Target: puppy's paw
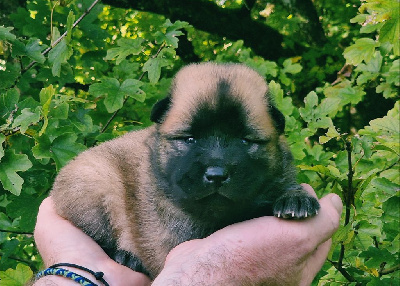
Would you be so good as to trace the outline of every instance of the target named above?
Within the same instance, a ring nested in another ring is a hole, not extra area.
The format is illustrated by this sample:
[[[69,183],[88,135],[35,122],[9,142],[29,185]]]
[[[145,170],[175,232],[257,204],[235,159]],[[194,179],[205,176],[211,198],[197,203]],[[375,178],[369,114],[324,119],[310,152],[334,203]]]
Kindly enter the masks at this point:
[[[149,273],[143,265],[141,261],[138,257],[131,253],[127,251],[119,249],[115,251],[114,255],[113,260],[120,264],[128,267],[135,271],[140,272],[148,276],[149,276]]]
[[[283,218],[288,219],[302,219],[314,216],[318,214],[320,207],[318,200],[303,190],[292,190],[294,191],[289,191],[285,194],[277,199],[274,205],[274,216]]]

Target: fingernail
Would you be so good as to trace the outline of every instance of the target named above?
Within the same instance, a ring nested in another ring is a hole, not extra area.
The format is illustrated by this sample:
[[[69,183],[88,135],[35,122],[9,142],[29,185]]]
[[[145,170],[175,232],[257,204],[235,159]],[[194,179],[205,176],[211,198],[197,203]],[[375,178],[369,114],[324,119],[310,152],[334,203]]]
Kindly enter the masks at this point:
[[[338,195],[334,194],[331,194],[331,199],[332,203],[338,212],[340,215],[341,213],[343,208],[343,204],[341,199]]]

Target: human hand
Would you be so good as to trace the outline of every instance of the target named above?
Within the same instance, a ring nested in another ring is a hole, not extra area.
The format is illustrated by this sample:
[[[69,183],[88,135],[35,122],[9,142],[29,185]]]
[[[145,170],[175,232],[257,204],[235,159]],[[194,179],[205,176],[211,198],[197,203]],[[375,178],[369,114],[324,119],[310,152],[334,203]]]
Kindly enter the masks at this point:
[[[331,245],[331,237],[338,227],[343,204],[336,194],[330,194],[320,200],[321,208],[317,216],[300,221],[279,219],[275,217],[262,217],[235,224],[224,228],[203,239],[194,240],[182,243],[172,250],[166,260],[164,269],[151,285],[155,286],[210,285],[310,285],[313,279],[325,261]],[[310,194],[316,196],[312,188],[308,185],[302,185]]]
[[[107,256],[101,247],[88,236],[69,222],[56,214],[51,197],[44,199],[41,205],[38,213],[37,222],[34,234],[37,247],[45,263],[46,267],[56,263],[72,263],[86,267],[96,272],[100,271],[104,273],[104,279],[111,285],[123,286],[126,285],[150,285],[150,279],[142,273],[136,272],[126,267],[119,264]],[[47,276],[39,279],[34,286],[45,285],[76,285],[76,283],[63,277],[55,276]],[[97,284],[96,280],[87,273],[74,268],[65,267],[69,270],[88,278]],[[56,284],[46,284],[50,281]]]

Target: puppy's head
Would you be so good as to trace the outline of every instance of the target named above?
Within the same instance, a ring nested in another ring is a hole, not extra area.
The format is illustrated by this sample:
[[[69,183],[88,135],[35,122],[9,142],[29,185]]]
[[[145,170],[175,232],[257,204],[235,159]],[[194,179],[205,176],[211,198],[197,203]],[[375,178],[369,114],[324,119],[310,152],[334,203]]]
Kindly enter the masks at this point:
[[[158,125],[157,165],[162,176],[169,184],[165,190],[167,197],[184,210],[199,219],[223,224],[245,219],[254,215],[253,212],[259,208],[267,208],[275,196],[273,188],[278,184],[278,175],[282,170],[282,161],[285,157],[280,147],[280,143],[284,127],[284,119],[281,113],[271,104],[267,95],[268,88],[263,78],[253,70],[243,65],[207,63],[187,66],[178,73],[173,82],[169,96],[155,105],[151,117]]]

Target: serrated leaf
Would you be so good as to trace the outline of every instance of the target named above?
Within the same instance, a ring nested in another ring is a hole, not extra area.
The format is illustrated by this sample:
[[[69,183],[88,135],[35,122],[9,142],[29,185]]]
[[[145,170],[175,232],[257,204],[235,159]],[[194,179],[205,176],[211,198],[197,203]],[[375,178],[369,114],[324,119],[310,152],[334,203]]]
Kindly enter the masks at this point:
[[[72,50],[68,46],[65,38],[59,42],[49,53],[48,59],[52,66],[52,72],[53,76],[55,76],[59,77],[61,72],[61,65],[65,63],[67,63],[68,60],[72,54]]]
[[[143,84],[142,82],[134,79],[127,79],[121,84],[120,91],[121,92],[125,95],[127,95],[141,102],[144,102],[145,98],[145,94],[140,88]]]
[[[379,46],[379,43],[378,43],[372,39],[368,38],[361,38],[356,40],[354,44],[346,48],[343,54],[348,64],[357,65],[361,63],[362,61],[369,62],[373,56],[375,51],[375,48]]]
[[[340,133],[338,132],[334,126],[330,126],[328,129],[327,133],[326,131],[326,136],[320,136],[319,139],[320,144],[323,144],[334,138],[336,138],[340,137]]]
[[[388,115],[382,118],[378,118],[371,121],[369,126],[365,127],[365,129],[358,131],[362,134],[371,135],[377,137],[385,138],[391,141],[398,142],[400,131],[400,125],[398,120],[399,116],[399,107],[400,103],[398,101],[392,110],[388,112]]]
[[[8,27],[0,26],[0,40],[7,40],[12,41],[16,39],[16,36],[13,34],[9,32],[15,28],[11,27]]]
[[[122,38],[117,41],[117,43],[118,47],[107,50],[107,54],[105,58],[107,60],[111,60],[116,59],[116,64],[118,65],[130,55],[137,55],[141,53],[143,49],[142,44],[144,40],[140,38],[133,39],[127,38]]]
[[[68,162],[87,148],[83,145],[76,142],[77,138],[77,135],[70,133],[66,133],[56,137],[52,142],[48,136],[44,135],[39,138],[36,145],[32,149],[33,156],[37,159],[53,159],[56,163],[57,170],[64,166]]]
[[[21,263],[18,263],[15,270],[11,268],[10,268],[5,271],[0,271],[0,278],[2,285],[7,286],[21,286],[26,285],[27,282],[31,279],[33,275],[33,271],[27,266]]]
[[[20,194],[24,180],[16,172],[25,171],[31,168],[32,164],[27,155],[23,154],[16,154],[12,151],[6,151],[4,156],[0,162],[0,180],[3,186],[3,188],[9,191],[13,194],[18,196]]]
[[[15,198],[7,205],[6,210],[9,217],[14,218],[22,218],[18,226],[20,230],[29,231],[33,231],[36,221],[36,215],[38,211],[40,205],[44,197],[38,197],[34,196],[24,193],[21,194],[21,195]]]
[[[57,169],[61,169],[64,166],[72,159],[87,148],[84,145],[76,142],[77,138],[76,134],[63,134],[55,139],[52,143],[50,149],[51,154],[52,152],[52,157],[56,163]]]
[[[75,19],[75,16],[72,10],[71,10],[68,15],[67,20],[67,31],[66,42],[69,43],[70,43],[72,35],[72,30]]]
[[[19,99],[20,95],[19,91],[15,88],[7,90],[5,93],[0,94],[0,118],[4,118],[5,119],[7,118],[9,113],[16,109]]]
[[[49,115],[51,118],[58,119],[68,119],[69,106],[70,105],[66,102],[59,104],[51,108],[50,111]]]
[[[340,103],[340,99],[336,98],[324,98],[318,107],[318,113],[322,116],[328,115],[332,117],[334,117],[341,108]]]
[[[33,60],[34,60],[39,63],[43,64],[45,61],[45,57],[42,53],[43,48],[40,44],[39,40],[37,39],[30,39],[26,45],[25,48],[26,55]]]
[[[168,66],[169,62],[165,59],[161,58],[163,57],[157,56],[159,57],[149,59],[144,65],[143,67],[143,71],[148,72],[148,76],[149,80],[151,83],[155,83],[159,80],[161,73],[161,68],[165,66]]]
[[[305,104],[305,107],[299,109],[300,113],[304,120],[308,122],[311,121],[312,117],[313,117],[315,108],[318,104],[318,98],[317,94],[313,91],[306,96],[304,100]]]
[[[40,121],[40,114],[39,110],[36,110],[32,112],[31,108],[26,108],[22,110],[20,115],[14,119],[12,126],[12,128],[16,128],[19,127],[22,134],[24,134],[31,124],[34,124]]]
[[[114,78],[104,78],[101,83],[97,83],[93,84],[89,87],[89,93],[97,97],[105,96],[104,103],[106,107],[107,111],[111,113],[121,108],[122,108],[125,94],[121,91],[121,87],[119,81]]]
[[[397,5],[397,9],[394,10],[392,18],[384,22],[384,24],[381,29],[379,35],[379,42],[383,43],[388,42],[392,44],[393,46],[393,51],[394,55],[399,56],[400,54],[400,40],[399,42],[400,32],[399,9]]]
[[[51,146],[51,142],[49,138],[46,134],[43,135],[36,139],[36,144],[32,149],[32,153],[35,158],[39,160],[42,159],[48,159],[52,158],[52,154],[50,151]]]
[[[301,65],[297,63],[293,63],[291,58],[287,59],[283,62],[283,70],[281,70],[285,73],[295,74],[299,73],[302,69],[302,67]]]
[[[51,103],[52,99],[56,92],[56,89],[51,85],[47,86],[49,87],[43,88],[42,88],[39,95],[40,99],[40,102],[42,106],[42,114],[44,118],[43,126],[42,127],[39,133],[39,137],[40,136],[46,131],[48,124],[48,118],[49,110]]]
[[[357,71],[369,72],[375,74],[379,73],[382,65],[382,62],[383,58],[379,51],[376,51],[372,59],[366,64],[358,64],[360,65],[356,68],[356,72]]]
[[[13,61],[11,62],[7,62],[5,66],[0,69],[0,89],[4,89],[13,86],[16,81],[20,75],[21,73],[21,67],[19,63]]]
[[[380,193],[384,193],[385,194],[387,198],[389,198],[393,196],[398,192],[400,191],[400,186],[397,184],[385,178],[374,178],[372,182],[371,181],[371,186],[378,190],[379,190]]]
[[[172,48],[177,48],[178,46],[178,36],[184,35],[183,31],[178,31],[183,28],[189,27],[189,23],[181,21],[177,21],[173,23],[168,19],[167,19],[163,26],[167,28],[165,34],[160,31],[156,32],[155,36],[156,40],[157,43],[160,44],[164,42],[168,45],[174,47]]]

